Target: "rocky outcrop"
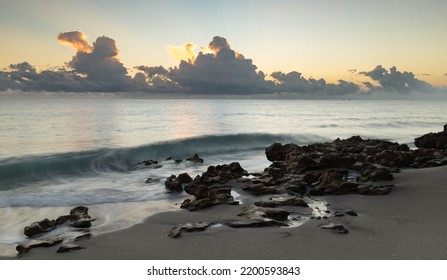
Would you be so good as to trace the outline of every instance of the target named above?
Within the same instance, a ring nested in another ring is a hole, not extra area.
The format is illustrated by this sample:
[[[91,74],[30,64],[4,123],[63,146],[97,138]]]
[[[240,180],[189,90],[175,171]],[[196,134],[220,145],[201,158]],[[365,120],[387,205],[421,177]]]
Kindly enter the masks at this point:
[[[40,221],[32,223],[32,224],[24,228],[24,234],[28,237],[34,237],[46,233],[55,229],[59,226],[67,224],[70,226],[77,228],[87,228],[91,226],[92,218],[88,214],[88,208],[84,206],[79,206],[72,209],[69,215],[60,216],[55,220],[44,219]]]
[[[447,150],[447,124],[445,124],[442,132],[433,133],[429,133],[417,138],[415,138],[415,143],[416,147],[420,148],[429,149],[434,149]]]
[[[237,200],[236,202],[231,194],[231,187],[225,183],[248,175],[248,172],[241,167],[239,163],[233,162],[234,163],[207,167],[207,171],[193,179],[185,175],[179,175],[179,178],[184,182],[184,191],[189,194],[193,195],[195,199],[187,199],[182,203],[181,208],[188,209],[189,211],[193,211],[209,207],[220,204],[224,204],[235,205],[239,203]]]
[[[191,157],[186,159],[186,161],[190,161],[196,163],[202,163],[205,161],[201,158],[200,158],[198,154],[195,154],[195,155]]]
[[[79,206],[70,210],[69,215],[60,216],[56,219],[52,220],[46,219],[36,222],[24,228],[24,234],[29,238],[39,237],[44,234],[56,229],[61,226],[71,226],[75,232],[81,231],[74,239],[75,241],[81,239],[90,238],[92,234],[85,229],[91,227],[93,219],[88,215],[88,207],[83,206]],[[45,239],[33,239],[18,245],[16,248],[20,257],[30,249],[37,247],[47,247],[62,243],[65,238],[61,235]]]

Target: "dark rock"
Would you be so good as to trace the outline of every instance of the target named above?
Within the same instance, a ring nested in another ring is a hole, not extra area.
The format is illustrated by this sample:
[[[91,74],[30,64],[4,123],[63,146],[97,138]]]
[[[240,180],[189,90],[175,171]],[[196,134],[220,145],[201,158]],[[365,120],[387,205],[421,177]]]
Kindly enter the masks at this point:
[[[184,160],[180,159],[176,159],[174,162],[178,164],[182,162]]]
[[[72,218],[76,220],[82,218],[91,218],[88,214],[88,212],[89,208],[85,206],[78,206],[70,210],[70,216],[72,216]]]
[[[32,223],[31,225],[25,227],[24,230],[24,234],[29,237],[33,237],[50,231],[56,228],[56,221],[54,220],[45,219],[40,221]]]
[[[279,221],[282,221],[287,220],[288,216],[289,216],[289,212],[283,209],[277,208],[263,207],[259,207],[254,206],[247,208],[242,212],[238,214],[238,216],[243,217],[247,219],[258,220],[267,219],[271,219]]]
[[[85,247],[80,246],[76,244],[67,243],[67,244],[62,245],[58,248],[57,253],[61,253],[68,252],[74,250],[78,250],[85,249]]]
[[[180,183],[184,184],[189,183],[193,181],[192,177],[191,177],[186,173],[182,173],[178,175],[178,179],[180,182]]]
[[[234,228],[247,228],[266,227],[273,227],[288,226],[288,224],[276,220],[270,219],[242,219],[240,220],[236,220],[227,222],[226,225],[227,225]]]
[[[183,187],[182,184],[179,179],[174,175],[172,175],[166,179],[165,184],[166,189],[167,189],[171,192],[181,192],[183,191]]]
[[[213,223],[205,222],[198,222],[194,223],[188,223],[183,226],[185,227],[183,227],[186,232],[203,231],[209,227],[209,226],[213,225]]]
[[[284,161],[286,157],[287,154],[291,152],[294,148],[295,145],[291,144],[287,144],[283,146],[281,143],[275,143],[265,149],[265,153],[268,160],[272,162],[277,161]]]
[[[376,186],[372,185],[362,185],[358,187],[358,193],[364,195],[385,195],[391,192],[393,185]]]
[[[417,138],[415,138],[415,143],[416,147],[421,148],[430,149],[432,148],[444,150],[447,149],[447,130],[446,128],[447,124],[445,125],[444,126],[444,130],[441,132],[433,133],[429,133]]]
[[[155,183],[160,181],[160,179],[156,178],[147,178],[147,180],[145,182],[148,184]]]
[[[330,224],[325,224],[320,226],[321,229],[330,229],[337,232],[341,234],[345,234],[349,233],[349,230],[347,228],[340,224],[328,223]]]
[[[345,214],[352,216],[358,216],[358,215],[355,211],[351,210],[344,211]]]
[[[323,166],[332,168],[336,167],[337,168],[349,168],[357,161],[356,159],[349,155],[345,155],[337,152],[338,153],[329,153],[322,156],[320,161],[320,165]]]
[[[260,183],[258,184],[254,184],[249,186],[243,187],[243,190],[253,195],[257,195],[276,194],[280,194],[281,192],[277,189],[274,187],[266,186]]]
[[[369,177],[371,181],[375,182],[376,181],[380,181],[393,180],[394,178],[394,176],[390,173],[389,169],[385,168],[379,168],[372,172]]]
[[[85,232],[80,234],[74,238],[74,241],[84,240],[86,239],[90,239],[92,236],[93,235],[89,232]]]
[[[168,234],[169,237],[176,238],[180,236],[183,231],[190,232],[198,231],[202,231],[206,230],[209,226],[213,225],[213,223],[205,222],[199,222],[195,223],[190,223],[174,226],[176,227],[172,228]]]
[[[201,158],[200,158],[198,154],[195,154],[195,155],[191,157],[186,159],[186,161],[191,161],[197,163],[202,163],[205,161]]]
[[[72,222],[71,225],[72,227],[79,228],[87,228],[91,227],[92,223],[90,218],[82,218]]]
[[[32,240],[26,243],[23,243],[16,246],[16,249],[18,252],[19,257],[26,253],[27,252],[32,248],[41,247],[48,247],[53,246],[59,244],[63,242],[63,238],[59,237],[55,237],[45,240]]]
[[[310,207],[309,206],[304,200],[299,198],[294,197],[292,198],[287,198],[280,200],[275,200],[259,201],[255,202],[254,205],[262,207],[269,207],[288,206],[306,207]]]
[[[174,227],[169,231],[167,235],[172,238],[176,238],[180,236],[183,229],[183,225],[178,225]]]
[[[147,166],[152,166],[150,165],[158,164],[158,161],[154,160],[149,159],[151,160],[146,160],[141,163],[143,163]]]

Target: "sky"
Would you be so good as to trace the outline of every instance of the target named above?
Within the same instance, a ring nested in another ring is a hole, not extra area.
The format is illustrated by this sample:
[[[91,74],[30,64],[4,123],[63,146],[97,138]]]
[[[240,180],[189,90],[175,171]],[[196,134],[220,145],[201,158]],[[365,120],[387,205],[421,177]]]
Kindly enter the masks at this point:
[[[175,50],[184,49],[184,44],[189,43],[196,59],[200,50],[212,54],[209,45],[215,37],[224,38],[237,57],[241,53],[246,65],[250,59],[251,64],[265,75],[264,79],[281,83],[285,80],[276,80],[269,75],[274,72],[288,73],[296,70],[305,81],[324,79],[326,83],[339,84],[339,80],[356,84],[363,88],[373,89],[379,86],[385,88],[394,72],[403,77],[410,73],[409,79],[423,82],[435,87],[447,87],[447,0],[402,1],[394,0],[361,1],[355,0],[315,0],[239,1],[229,0],[213,1],[197,0],[113,1],[16,0],[12,1],[0,0],[0,30],[3,38],[0,51],[0,70],[25,61],[39,71],[65,66],[74,67],[73,59],[80,51],[65,41],[65,46],[55,37],[60,33],[80,31],[92,48],[97,38],[104,36],[113,40],[117,51],[115,57],[129,72],[125,74],[132,76],[139,71],[134,68],[143,65],[149,67],[162,66],[166,69],[180,66],[179,55],[174,54]],[[184,88],[185,84],[195,89],[190,83],[191,75],[192,67],[185,66],[180,73],[169,73],[169,78]],[[82,75],[93,75],[75,68]],[[143,71],[147,81],[151,76]],[[378,77],[375,72],[381,72],[382,76]],[[196,69],[195,75],[203,73]]]

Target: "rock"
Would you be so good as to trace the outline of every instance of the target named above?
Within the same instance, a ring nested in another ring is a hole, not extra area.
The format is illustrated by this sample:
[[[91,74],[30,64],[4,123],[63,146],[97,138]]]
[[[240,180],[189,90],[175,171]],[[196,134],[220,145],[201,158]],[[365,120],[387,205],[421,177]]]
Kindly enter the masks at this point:
[[[214,223],[206,222],[197,222],[195,223],[189,223],[185,224],[183,228],[186,232],[203,231],[213,224]]]
[[[447,148],[447,124],[445,125],[444,126],[444,130],[441,132],[433,133],[429,133],[421,136],[417,138],[415,138],[415,143],[416,147],[420,148],[429,149],[433,148],[437,149],[446,150]]]
[[[160,179],[156,178],[147,178],[147,180],[145,182],[148,184],[155,183],[160,181]]]
[[[67,252],[74,250],[78,250],[85,249],[85,247],[80,246],[76,244],[68,243],[67,244],[61,245],[56,252],[58,253],[62,253]]]
[[[182,192],[183,190],[183,188],[182,184],[179,179],[174,175],[172,175],[166,179],[165,184],[166,189],[170,191],[171,192]]]
[[[281,192],[277,189],[274,187],[264,186],[266,185],[260,184],[254,184],[249,186],[243,187],[243,190],[253,195],[257,195],[276,194],[280,194]]]
[[[374,182],[379,181],[393,180],[394,178],[393,174],[390,173],[389,169],[385,168],[381,168],[377,169],[370,174],[369,179]]]
[[[345,234],[349,233],[349,230],[341,224],[328,223],[320,226],[321,229],[330,229],[337,232],[341,234]]]
[[[288,226],[288,224],[276,220],[270,219],[242,219],[240,220],[236,220],[227,222],[226,225],[227,225],[234,228],[245,228],[264,227],[273,227]]]
[[[351,210],[344,211],[345,214],[352,216],[358,216],[358,215],[355,211]]]
[[[205,161],[201,158],[200,158],[198,154],[195,154],[195,155],[191,157],[186,159],[186,161],[189,161],[197,163],[202,163]]]
[[[77,241],[91,238],[92,236],[93,235],[89,232],[85,232],[80,234],[74,238],[74,241]]]
[[[294,148],[295,145],[291,144],[287,144],[283,146],[281,143],[275,143],[265,149],[265,153],[268,160],[272,162],[277,161],[284,161],[286,157],[287,154],[291,152]]]
[[[168,232],[167,236],[168,235],[170,237],[175,238],[179,237],[181,234],[183,227],[183,225],[178,225],[174,227]]]
[[[205,222],[199,222],[195,223],[190,223],[179,225],[176,226],[169,231],[168,236],[174,238],[176,238],[180,236],[183,231],[190,232],[198,231],[202,231],[206,230],[209,226],[213,225],[213,223]]]
[[[252,207],[247,208],[242,212],[237,215],[240,217],[244,217],[248,219],[256,220],[261,220],[267,218],[267,219],[271,219],[279,221],[283,221],[287,219],[290,213],[286,210],[277,208],[261,207],[252,206]]]
[[[16,246],[16,250],[18,251],[18,255],[19,257],[26,253],[27,252],[32,248],[41,247],[48,247],[56,245],[63,242],[63,238],[59,237],[55,237],[45,240],[32,240],[26,243],[23,243]]]
[[[309,207],[309,205],[301,199],[299,198],[293,197],[291,198],[285,198],[281,200],[275,200],[259,201],[255,202],[254,205],[262,207],[269,207],[288,206],[307,207]]]
[[[74,220],[72,224],[71,222],[71,226],[77,228],[87,228],[91,227],[92,223],[90,218],[82,218],[75,221]]]
[[[91,218],[88,214],[88,212],[89,208],[85,206],[78,206],[70,210],[70,215],[73,219],[78,220],[76,219],[86,218],[90,219]]]
[[[149,159],[151,160],[146,160],[141,163],[143,163],[147,166],[152,166],[150,165],[158,164],[158,161],[154,160]]]
[[[372,185],[362,185],[358,187],[358,193],[364,195],[385,195],[391,192],[393,185],[376,186]]]
[[[186,184],[191,182],[194,180],[186,173],[182,173],[178,175],[178,180],[181,182],[179,183]]]
[[[56,221],[54,220],[45,219],[40,221],[32,223],[31,225],[25,227],[24,230],[24,234],[29,237],[33,237],[53,230],[56,228]]]
[[[355,162],[356,164],[356,159],[350,155],[346,155],[341,153],[335,152],[333,153],[324,154],[321,158],[320,163],[321,167],[322,166],[333,168],[335,167],[338,168],[350,168]]]

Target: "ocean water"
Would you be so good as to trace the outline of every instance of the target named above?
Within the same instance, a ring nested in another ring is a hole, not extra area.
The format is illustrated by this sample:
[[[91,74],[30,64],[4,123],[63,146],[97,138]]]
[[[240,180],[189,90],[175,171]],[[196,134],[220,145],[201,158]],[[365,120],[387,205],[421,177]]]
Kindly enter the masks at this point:
[[[447,120],[447,101],[420,101],[294,100],[161,99],[121,99],[89,98],[83,99],[53,98],[23,98],[1,97],[0,105],[0,255],[13,255],[15,245],[24,241],[23,228],[33,222],[45,218],[54,218],[67,214],[70,209],[78,205],[86,205],[96,220],[91,230],[98,234],[128,227],[157,212],[170,210],[175,211],[186,195],[167,193],[164,186],[165,179],[172,174],[187,172],[193,177],[206,170],[207,166],[238,161],[248,172],[259,172],[269,165],[264,154],[264,148],[275,142],[305,144],[359,135],[365,138],[379,138],[408,144],[412,148],[414,138],[429,132],[441,131]],[[184,161],[179,164],[164,160],[168,157],[184,159],[197,153],[206,161],[203,165]],[[145,167],[138,163],[148,159],[158,160],[160,168]],[[145,183],[148,177],[157,180],[152,183]]]

